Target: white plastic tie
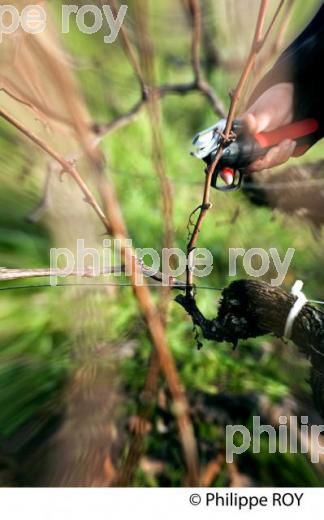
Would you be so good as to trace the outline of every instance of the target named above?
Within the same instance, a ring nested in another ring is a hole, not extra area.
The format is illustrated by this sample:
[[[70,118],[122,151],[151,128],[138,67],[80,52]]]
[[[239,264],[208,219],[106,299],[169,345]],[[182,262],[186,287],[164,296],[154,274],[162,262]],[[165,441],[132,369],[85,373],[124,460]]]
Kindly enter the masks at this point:
[[[303,282],[301,280],[297,280],[293,286],[290,293],[298,298],[295,301],[293,306],[290,311],[287,318],[284,331],[284,337],[289,340],[290,339],[294,323],[299,314],[304,306],[308,301],[305,295],[302,291],[303,286]]]

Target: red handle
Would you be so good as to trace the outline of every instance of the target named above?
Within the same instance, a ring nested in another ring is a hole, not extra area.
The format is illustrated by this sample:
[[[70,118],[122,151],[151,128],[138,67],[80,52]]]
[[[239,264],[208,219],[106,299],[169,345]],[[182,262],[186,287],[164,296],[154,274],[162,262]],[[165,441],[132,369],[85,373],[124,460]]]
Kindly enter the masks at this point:
[[[296,139],[315,133],[318,129],[319,126],[317,121],[314,119],[306,119],[301,121],[289,124],[268,132],[263,132],[256,135],[255,138],[261,147],[264,148],[274,146],[286,139],[296,140]]]

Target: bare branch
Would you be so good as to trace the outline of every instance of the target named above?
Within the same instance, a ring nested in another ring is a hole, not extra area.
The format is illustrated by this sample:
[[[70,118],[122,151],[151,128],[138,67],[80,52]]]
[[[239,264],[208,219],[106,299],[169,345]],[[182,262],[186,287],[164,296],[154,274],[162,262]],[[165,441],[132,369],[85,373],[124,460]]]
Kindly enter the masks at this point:
[[[22,269],[0,268],[0,282],[7,281],[44,277],[80,277],[93,278],[106,275],[120,274],[125,272],[125,266],[113,266],[108,268],[102,269],[99,273],[93,269],[87,268],[82,272],[74,271],[68,274],[63,274],[62,269],[46,268]],[[145,265],[139,260],[137,260],[136,271],[153,280],[174,289],[185,290],[186,284],[168,275],[155,270]]]
[[[274,14],[266,32],[263,38],[263,43],[267,40],[270,33],[271,33],[275,23],[285,2],[285,0],[280,0],[280,1],[276,10]]]
[[[193,429],[188,410],[188,405],[183,388],[182,388],[172,355],[169,350],[167,342],[163,323],[161,319],[160,315],[153,302],[151,294],[147,287],[142,284],[139,285],[137,280],[134,275],[131,275],[134,293],[145,316],[150,334],[159,356],[159,360],[161,368],[166,378],[173,400],[174,412],[176,416],[181,440],[190,478],[190,483],[197,483],[199,473],[198,469],[196,445]],[[98,186],[108,215],[112,226],[112,234],[122,240],[121,252],[125,262],[135,265],[136,259],[133,252],[126,246],[127,232],[115,190],[111,180],[108,176],[98,175]],[[132,272],[136,273],[133,268]]]
[[[120,28],[119,34],[121,35],[123,45],[125,53],[133,67],[135,73],[138,79],[140,86],[142,94],[145,92],[145,83],[143,78],[143,74],[141,68],[138,58],[129,38],[128,33],[124,24],[122,24]],[[117,5],[117,0],[111,0],[114,16],[117,17],[118,10]]]
[[[76,169],[70,162],[63,158],[55,151],[18,121],[5,111],[0,108],[0,116],[16,128],[62,166],[63,170],[67,172],[75,181],[85,196],[85,200],[93,209],[104,225],[107,232],[120,240],[121,252],[124,263],[132,268],[130,277],[134,292],[140,308],[145,317],[150,337],[159,357],[159,361],[172,395],[175,416],[176,416],[190,478],[190,484],[195,486],[198,482],[199,474],[197,458],[197,451],[193,427],[190,419],[188,404],[182,387],[174,360],[169,349],[163,324],[156,308],[149,289],[145,284],[143,278],[139,284],[137,269],[138,260],[129,246],[127,238],[128,234],[113,184],[107,177],[103,177],[102,171],[98,166],[98,178],[100,182],[101,191],[105,204],[106,211],[110,218],[109,221]]]
[[[150,425],[149,421],[153,405],[156,398],[159,386],[160,363],[156,352],[152,352],[144,389],[144,400],[133,423],[131,444],[126,458],[122,466],[118,481],[119,485],[127,486],[131,481],[143,451],[145,438],[150,430]],[[173,206],[171,186],[166,174],[163,156],[163,147],[160,123],[160,96],[155,95],[156,89],[150,88],[147,98],[147,104],[152,136],[152,159],[161,188],[164,229],[164,248],[172,248],[174,236],[173,229]],[[140,16],[137,16],[137,22],[136,26],[141,52],[143,58],[143,70],[146,82],[151,86],[155,85],[154,52],[153,44],[149,36],[147,22],[148,6],[146,2],[140,6]],[[170,299],[170,287],[163,287],[159,304],[159,309],[162,322],[166,328],[168,308]]]
[[[75,180],[83,194],[84,194],[85,200],[93,209],[104,225],[107,231],[110,232],[110,226],[104,213],[100,207],[89,189],[72,163],[68,161],[63,157],[62,157],[35,134],[29,130],[21,123],[7,112],[0,107],[0,116],[26,136],[26,137],[32,141],[46,153],[61,165],[63,171],[69,174]]]
[[[271,30],[283,4],[281,0],[279,7],[276,11],[267,31],[263,38],[262,36],[266,13],[269,0],[261,0],[255,31],[250,51],[235,90],[231,96],[231,101],[225,129],[223,141],[217,152],[215,159],[208,169],[205,181],[202,203],[200,207],[200,212],[190,238],[187,248],[187,255],[189,260],[191,254],[195,247],[201,228],[204,219],[211,206],[210,201],[210,194],[212,178],[218,163],[222,155],[224,147],[227,145],[236,111],[239,100],[257,56],[265,42]],[[192,293],[193,279],[193,272],[190,268],[190,262],[188,262],[187,273],[187,294]]]
[[[148,30],[148,3],[142,1],[137,18],[136,29],[140,47],[141,55],[143,58],[143,72],[145,80],[152,88],[148,91],[148,101],[147,105],[152,137],[152,160],[157,177],[160,185],[162,200],[162,212],[164,227],[164,232],[163,247],[170,249],[173,247],[174,234],[173,227],[173,196],[170,182],[166,174],[166,170],[163,155],[163,145],[161,129],[160,97],[156,95],[157,89],[154,88],[155,84],[154,51],[153,43]],[[165,321],[169,299],[169,288],[162,289],[160,305],[161,314]]]
[[[131,446],[120,472],[117,484],[126,487],[131,484],[134,472],[142,455],[145,438],[150,429],[150,419],[154,402],[158,389],[160,366],[159,359],[155,351],[151,355],[150,363],[145,383],[144,389],[141,393],[141,406],[135,419],[132,426],[132,439]]]
[[[218,96],[216,94],[214,90],[207,82],[208,81],[201,80],[199,83],[197,90],[199,92],[207,99],[211,105],[215,113],[221,116],[222,117],[224,117],[225,113],[224,106],[222,102]]]
[[[225,110],[222,102],[208,82],[203,77],[201,69],[200,54],[201,26],[201,13],[199,0],[189,0],[193,23],[192,50],[192,61],[194,76],[194,80],[190,82],[181,84],[168,84],[156,87],[146,84],[138,58],[134,49],[130,41],[126,27],[123,25],[120,32],[122,38],[124,50],[132,65],[140,84],[142,97],[130,110],[108,123],[94,123],[92,130],[99,136],[103,136],[117,130],[134,121],[150,98],[159,99],[171,94],[175,94],[184,95],[197,92],[203,95],[210,104],[214,112],[221,117],[225,117]],[[114,1],[114,8],[116,11],[116,2]]]
[[[192,63],[196,85],[197,84],[198,86],[202,78],[201,63],[200,57],[201,35],[202,31],[201,29],[202,23],[201,18],[202,20],[201,6],[199,0],[188,0],[193,22],[192,47]]]
[[[112,121],[108,123],[96,123],[92,125],[92,129],[97,136],[102,137],[119,129],[127,125],[135,120],[138,115],[145,106],[146,100],[140,100],[127,112],[118,116],[117,118]]]
[[[221,471],[225,463],[225,457],[223,453],[220,453],[212,459],[205,467],[202,472],[200,483],[201,487],[211,487],[217,477]]]
[[[265,53],[263,59],[259,59],[257,69],[254,75],[252,85],[253,85],[252,90],[258,83],[265,70],[265,68],[269,63],[272,58],[277,56],[277,55],[282,49],[284,42],[287,30],[291,17],[294,5],[294,0],[287,0],[287,7],[283,13],[278,34],[275,35],[274,40],[270,47],[269,52]],[[278,9],[279,11],[281,8],[281,4],[279,4]]]
[[[168,95],[185,95],[193,93],[200,93],[209,101],[215,113],[222,117],[224,116],[224,109],[222,103],[212,88],[208,84],[208,83],[202,80],[198,86],[195,82],[176,84],[167,84],[152,88],[146,87],[146,97],[135,103],[135,104],[130,110],[120,115],[115,119],[108,123],[95,123],[92,127],[92,129],[96,135],[101,136],[107,135],[133,122],[148,102],[149,98],[153,96],[157,99],[159,98],[163,98]]]

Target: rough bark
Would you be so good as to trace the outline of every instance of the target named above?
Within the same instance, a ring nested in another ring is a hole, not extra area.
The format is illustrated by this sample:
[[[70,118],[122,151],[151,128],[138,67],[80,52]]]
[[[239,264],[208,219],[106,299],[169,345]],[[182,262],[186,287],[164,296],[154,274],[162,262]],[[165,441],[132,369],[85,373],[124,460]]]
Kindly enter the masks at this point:
[[[191,317],[195,325],[200,328],[205,339],[212,340],[219,342],[224,341],[230,342],[236,346],[238,341],[271,333],[278,337],[283,337],[286,320],[290,310],[296,298],[279,287],[273,287],[263,282],[247,280],[241,280],[234,282],[223,291],[222,299],[217,317],[211,320],[207,320],[200,311],[197,306],[194,298],[183,295],[177,296],[176,301],[182,305]],[[291,339],[300,350],[309,360],[311,364],[310,382],[316,407],[324,419],[324,312],[306,303],[294,323]]]

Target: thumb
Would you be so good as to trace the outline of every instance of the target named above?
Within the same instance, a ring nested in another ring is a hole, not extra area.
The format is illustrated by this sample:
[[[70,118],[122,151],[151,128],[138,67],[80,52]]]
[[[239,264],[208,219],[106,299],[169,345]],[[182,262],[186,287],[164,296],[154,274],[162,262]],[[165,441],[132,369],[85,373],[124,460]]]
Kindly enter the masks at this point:
[[[242,118],[246,125],[248,129],[251,134],[256,134],[257,132],[257,122],[255,117],[252,113],[248,113],[244,115],[243,116]]]
[[[269,127],[270,121],[270,117],[266,110],[265,112],[260,112],[256,114],[252,112],[246,113],[243,115],[243,119],[245,122],[249,130],[252,134],[256,134],[265,131]]]

